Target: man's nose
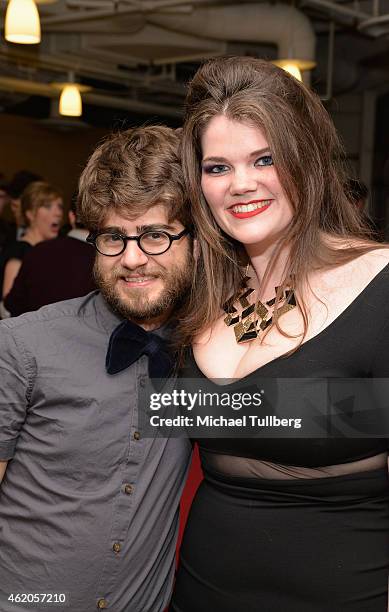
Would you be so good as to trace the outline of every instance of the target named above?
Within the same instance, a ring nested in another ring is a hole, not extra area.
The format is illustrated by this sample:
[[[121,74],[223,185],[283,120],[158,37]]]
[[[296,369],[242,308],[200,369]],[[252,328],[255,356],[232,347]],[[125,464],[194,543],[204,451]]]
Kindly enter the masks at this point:
[[[237,195],[244,194],[250,192],[255,192],[257,189],[257,178],[253,174],[252,169],[239,169],[234,172],[231,179],[230,188],[231,195]]]
[[[128,240],[125,251],[121,254],[121,262],[123,266],[129,269],[134,270],[139,267],[144,265],[148,262],[149,258],[147,254],[142,251],[135,240]]]

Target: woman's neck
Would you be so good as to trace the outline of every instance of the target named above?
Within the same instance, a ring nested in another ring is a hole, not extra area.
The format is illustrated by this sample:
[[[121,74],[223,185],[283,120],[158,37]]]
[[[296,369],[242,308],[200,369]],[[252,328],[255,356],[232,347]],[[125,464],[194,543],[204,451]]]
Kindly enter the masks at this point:
[[[246,251],[250,259],[250,265],[254,272],[254,276],[249,272],[251,278],[250,285],[256,289],[258,298],[266,301],[274,297],[275,291],[275,287],[279,286],[285,279],[285,275],[290,253],[290,248],[286,246],[279,248],[279,243],[266,249],[262,249],[257,245],[250,245],[246,246]],[[266,274],[269,264],[272,264],[268,274]],[[275,256],[275,261],[272,261]]]
[[[34,228],[28,227],[25,232],[22,238],[24,240],[23,241],[27,242],[33,246],[44,240],[40,232]]]

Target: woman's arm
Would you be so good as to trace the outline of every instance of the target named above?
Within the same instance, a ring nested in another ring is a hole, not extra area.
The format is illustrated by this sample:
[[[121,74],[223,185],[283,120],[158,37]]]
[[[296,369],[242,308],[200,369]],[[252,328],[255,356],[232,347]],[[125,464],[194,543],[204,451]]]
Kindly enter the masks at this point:
[[[6,264],[4,270],[4,275],[2,293],[4,299],[11,289],[15,280],[16,276],[17,276],[22,264],[21,260],[17,259],[10,259]]]
[[[10,313],[11,317],[19,316],[19,315],[32,310],[29,306],[30,301],[29,296],[30,295],[29,288],[29,281],[31,274],[31,265],[28,267],[28,254],[23,261],[20,269],[10,290],[3,300],[5,310]]]
[[[0,461],[0,484],[4,476],[6,470],[7,464],[9,462],[5,461]]]

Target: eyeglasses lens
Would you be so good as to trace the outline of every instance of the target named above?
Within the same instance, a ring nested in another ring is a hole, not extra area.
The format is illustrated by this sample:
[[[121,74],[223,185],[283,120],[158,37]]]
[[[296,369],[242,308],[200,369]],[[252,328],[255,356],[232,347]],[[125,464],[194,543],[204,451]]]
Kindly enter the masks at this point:
[[[124,249],[124,242],[122,238],[118,235],[106,233],[108,234],[99,234],[96,239],[96,246],[99,252],[106,255],[116,255],[121,253]]]
[[[168,236],[163,232],[148,232],[143,234],[140,241],[141,246],[144,251],[151,254],[158,254],[163,252],[168,249],[170,245],[170,241]]]

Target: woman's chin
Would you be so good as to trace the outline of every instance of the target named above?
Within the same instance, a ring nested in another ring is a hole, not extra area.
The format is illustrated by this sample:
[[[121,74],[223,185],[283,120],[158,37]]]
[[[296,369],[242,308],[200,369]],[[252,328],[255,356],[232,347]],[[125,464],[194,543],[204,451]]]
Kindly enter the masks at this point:
[[[272,240],[271,234],[267,232],[238,232],[234,235],[230,236],[239,242],[246,247],[254,247],[257,245],[265,244],[269,244]]]
[[[52,232],[47,232],[47,233],[43,235],[42,239],[43,241],[48,240],[50,240],[58,237],[58,230],[57,232],[51,231]]]

